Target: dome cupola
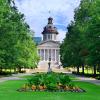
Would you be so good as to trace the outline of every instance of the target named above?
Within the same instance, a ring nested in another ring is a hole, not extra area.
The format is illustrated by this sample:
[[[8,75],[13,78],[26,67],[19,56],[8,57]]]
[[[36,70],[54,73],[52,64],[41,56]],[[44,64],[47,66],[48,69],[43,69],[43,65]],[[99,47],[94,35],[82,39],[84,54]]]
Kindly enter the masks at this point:
[[[48,24],[45,26],[43,31],[42,34],[58,34],[57,28],[53,25],[53,18],[49,17],[48,20]]]
[[[50,17],[48,19],[48,24],[53,24],[53,21],[52,23],[53,19],[54,18]]]
[[[50,40],[56,41],[56,38],[58,34],[57,28],[53,25],[53,18],[51,17],[48,18],[48,23],[44,28],[43,33],[42,31],[43,37],[43,41]]]

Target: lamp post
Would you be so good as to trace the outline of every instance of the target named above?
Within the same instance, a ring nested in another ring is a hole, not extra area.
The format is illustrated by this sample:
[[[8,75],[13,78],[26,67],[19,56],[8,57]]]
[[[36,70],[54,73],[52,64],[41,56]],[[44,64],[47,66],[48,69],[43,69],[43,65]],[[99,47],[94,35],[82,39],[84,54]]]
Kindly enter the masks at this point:
[[[50,67],[51,65],[51,58],[49,58],[48,67],[48,73],[50,73],[52,71]]]

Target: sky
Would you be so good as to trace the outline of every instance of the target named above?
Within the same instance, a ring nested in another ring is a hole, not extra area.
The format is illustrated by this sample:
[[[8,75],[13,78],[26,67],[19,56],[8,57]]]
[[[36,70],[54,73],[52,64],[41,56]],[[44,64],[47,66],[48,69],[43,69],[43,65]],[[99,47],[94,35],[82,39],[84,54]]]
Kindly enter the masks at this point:
[[[29,25],[31,29],[31,30],[35,32],[35,36],[43,37],[42,36],[41,32],[42,32],[44,27],[47,25],[48,17],[52,17],[54,20],[53,19],[54,24],[57,28],[59,33],[58,38],[59,41],[62,41],[65,37],[65,35],[67,31],[67,27],[69,23],[73,20],[74,16],[74,9],[78,7],[80,3],[80,0],[15,0],[15,3],[20,12],[24,14],[25,15],[25,19],[26,21]]]

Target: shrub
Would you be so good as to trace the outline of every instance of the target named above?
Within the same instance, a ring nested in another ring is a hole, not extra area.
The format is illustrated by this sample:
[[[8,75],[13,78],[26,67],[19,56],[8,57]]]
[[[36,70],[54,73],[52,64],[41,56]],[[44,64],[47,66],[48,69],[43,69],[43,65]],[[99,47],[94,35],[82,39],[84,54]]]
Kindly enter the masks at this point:
[[[39,76],[38,75],[34,75],[31,79],[28,79],[28,82],[31,87],[33,85],[38,86],[39,84]]]
[[[58,76],[59,78],[59,83],[60,83],[65,86],[69,84],[71,82],[71,78],[70,80],[69,76],[65,75],[66,74],[62,74]]]
[[[73,92],[74,91],[83,91],[78,87],[76,87],[69,77],[70,76],[65,75],[67,74],[59,73],[59,74],[51,72],[52,73],[48,73],[44,74],[40,73],[35,74],[30,78],[32,79],[28,79],[28,84],[25,88],[26,91],[28,86],[29,86],[31,90],[35,91],[34,90],[46,91],[44,90],[49,91],[69,91],[69,90]]]
[[[47,87],[47,89],[51,91],[56,90],[57,86],[57,75],[54,73],[50,73],[46,75],[45,80],[45,84]]]
[[[6,72],[2,71],[1,73],[0,71],[0,75],[11,75],[13,73],[9,72]]]

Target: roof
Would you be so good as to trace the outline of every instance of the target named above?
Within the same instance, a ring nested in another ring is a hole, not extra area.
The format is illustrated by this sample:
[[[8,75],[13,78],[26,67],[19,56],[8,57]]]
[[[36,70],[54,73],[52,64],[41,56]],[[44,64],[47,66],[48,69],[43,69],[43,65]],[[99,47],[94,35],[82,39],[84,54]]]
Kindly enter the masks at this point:
[[[50,40],[48,41],[44,41],[42,42],[38,45],[37,46],[38,49],[48,49],[46,48],[51,49],[55,48],[60,49],[60,42],[58,41],[54,41]]]
[[[60,45],[60,42],[59,41],[47,40],[48,41],[43,41],[39,44],[37,45],[42,45],[42,44],[50,42],[55,43],[59,45]]]
[[[53,18],[49,17],[48,20],[48,24],[45,26],[43,31],[42,34],[49,34],[47,33],[52,34],[58,34],[57,28],[53,25]]]

